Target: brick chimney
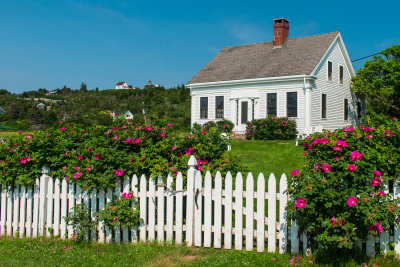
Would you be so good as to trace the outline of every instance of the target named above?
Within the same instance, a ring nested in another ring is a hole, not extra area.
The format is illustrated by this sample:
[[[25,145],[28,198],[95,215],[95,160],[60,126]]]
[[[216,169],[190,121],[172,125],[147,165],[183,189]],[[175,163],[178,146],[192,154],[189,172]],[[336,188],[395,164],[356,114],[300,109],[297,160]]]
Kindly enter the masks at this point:
[[[274,19],[274,26],[273,24],[274,32],[273,45],[274,47],[278,47],[282,46],[285,41],[288,37],[289,33],[289,20],[288,20],[284,18],[280,18],[278,19]]]

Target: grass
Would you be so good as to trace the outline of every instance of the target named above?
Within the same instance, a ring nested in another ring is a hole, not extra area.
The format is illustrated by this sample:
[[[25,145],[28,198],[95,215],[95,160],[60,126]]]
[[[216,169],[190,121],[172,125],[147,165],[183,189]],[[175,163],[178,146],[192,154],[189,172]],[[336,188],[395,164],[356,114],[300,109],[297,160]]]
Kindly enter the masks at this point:
[[[274,140],[270,141],[254,140],[233,140],[232,145],[232,149],[229,153],[238,157],[244,166],[256,177],[261,171],[266,178],[271,172],[278,178],[284,173],[290,176],[290,172],[295,169],[300,169],[304,166],[303,153],[303,146],[295,146],[295,140]]]
[[[84,242],[78,242],[70,240],[59,240],[55,238],[16,238],[2,236],[0,240],[0,266],[7,266],[130,266],[245,266],[290,266],[291,258],[297,266],[308,266],[312,257],[300,257],[287,254],[267,253],[206,248],[190,248],[184,245],[149,243],[119,244],[103,244]],[[399,261],[392,257],[380,256],[374,259],[359,258],[344,262],[339,261],[339,265],[346,266],[363,266],[364,263],[372,267],[374,262],[378,266],[399,266]],[[323,266],[337,266],[336,263]],[[315,266],[322,266],[315,262]]]
[[[8,130],[0,130],[0,138],[7,138],[11,136],[19,134],[18,133],[18,131]],[[27,131],[29,132],[21,131],[25,134],[33,133],[31,132],[33,131]]]

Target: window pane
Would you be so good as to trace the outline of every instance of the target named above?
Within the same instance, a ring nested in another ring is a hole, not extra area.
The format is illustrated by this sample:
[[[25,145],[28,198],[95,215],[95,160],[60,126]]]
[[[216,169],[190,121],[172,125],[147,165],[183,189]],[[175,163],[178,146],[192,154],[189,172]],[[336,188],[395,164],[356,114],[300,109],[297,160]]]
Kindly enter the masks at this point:
[[[297,92],[287,92],[287,117],[297,117]]]
[[[357,117],[360,118],[361,118],[361,102],[357,102]]]
[[[331,82],[332,78],[332,62],[328,61],[328,80],[330,80]]]
[[[344,120],[346,120],[347,122],[348,118],[348,99],[344,99]]]
[[[208,116],[208,98],[206,97],[201,97],[200,100],[200,118],[207,118]]]
[[[271,114],[276,116],[277,114],[277,93],[268,93],[267,96],[267,116]]]
[[[322,112],[321,116],[322,118],[326,118],[326,113],[327,103],[326,94],[322,94]]]
[[[216,118],[223,118],[224,116],[224,97],[222,96],[216,96]]]
[[[241,101],[241,123],[243,124],[247,122],[248,120],[248,103],[247,101],[243,101],[242,103]]]
[[[339,80],[340,84],[343,84],[343,66],[340,66]]]

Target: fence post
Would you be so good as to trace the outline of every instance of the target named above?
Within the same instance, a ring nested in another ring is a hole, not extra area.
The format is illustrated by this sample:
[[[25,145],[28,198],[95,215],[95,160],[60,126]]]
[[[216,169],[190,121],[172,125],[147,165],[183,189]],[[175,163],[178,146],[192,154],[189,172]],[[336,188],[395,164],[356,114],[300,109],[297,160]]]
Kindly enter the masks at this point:
[[[46,232],[46,228],[45,230],[46,224],[47,202],[47,198],[48,182],[50,178],[48,174],[49,174],[49,169],[43,166],[42,171],[42,175],[40,178],[40,189],[39,194],[40,192],[39,203],[39,220],[38,224],[39,232],[39,236],[44,236]]]
[[[194,216],[193,218],[194,212],[193,214],[194,208],[194,181],[196,172],[197,160],[193,154],[189,159],[188,164],[189,166],[187,178],[187,196],[186,203],[187,201],[186,224],[186,238],[187,246],[192,246],[193,244],[193,222]]]

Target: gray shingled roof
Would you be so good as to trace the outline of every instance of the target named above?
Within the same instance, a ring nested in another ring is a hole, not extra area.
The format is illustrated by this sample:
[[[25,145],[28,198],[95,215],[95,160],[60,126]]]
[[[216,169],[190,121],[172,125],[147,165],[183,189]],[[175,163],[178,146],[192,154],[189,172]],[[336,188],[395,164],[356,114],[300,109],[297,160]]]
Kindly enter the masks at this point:
[[[288,38],[281,48],[273,48],[273,41],[260,43],[227,47],[223,48],[201,71],[193,77],[188,84],[235,80],[261,78],[286,76],[308,74],[312,72],[338,33],[338,32],[324,34],[297,38]]]

